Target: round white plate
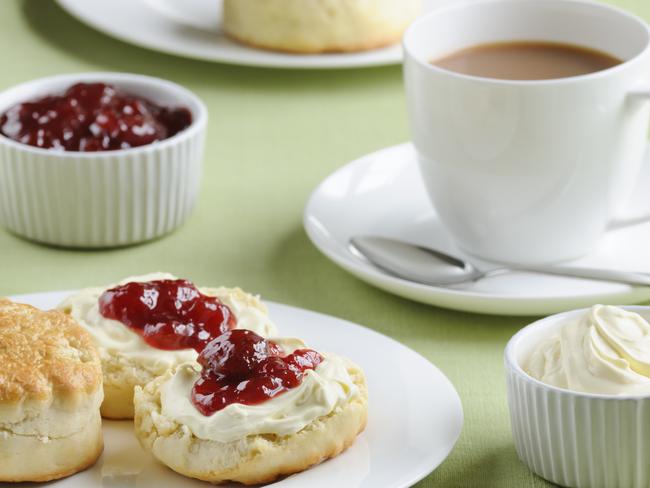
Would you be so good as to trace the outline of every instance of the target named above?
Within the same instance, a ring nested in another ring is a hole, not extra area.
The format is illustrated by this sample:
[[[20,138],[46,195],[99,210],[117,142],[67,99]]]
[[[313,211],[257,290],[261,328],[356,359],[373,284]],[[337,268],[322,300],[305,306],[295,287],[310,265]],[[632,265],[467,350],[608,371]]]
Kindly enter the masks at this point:
[[[599,303],[614,304],[630,304],[650,300],[650,287],[632,287],[628,285],[526,273],[497,276],[474,283],[445,288],[417,284],[387,274],[353,253],[347,245],[351,236],[363,234],[371,234],[402,239],[440,249],[469,259],[479,265],[479,269],[488,269],[493,265],[470,258],[457,249],[433,210],[421,181],[413,147],[409,144],[402,144],[367,155],[341,168],[322,182],[312,194],[305,209],[304,224],[307,233],[316,247],[334,262],[359,278],[386,291],[424,303],[465,311],[507,315],[532,315],[549,314]],[[570,264],[576,266],[599,267],[650,272],[650,222],[609,231],[591,254]],[[650,161],[647,161],[639,182],[639,193],[632,198],[633,207],[639,215],[647,210],[640,207],[650,205],[646,189],[650,183]]]
[[[186,57],[233,64],[283,68],[353,68],[397,64],[402,62],[402,51],[399,45],[369,51],[354,53],[307,55],[286,54],[257,49],[235,43],[224,36],[221,29],[221,0],[57,0],[60,5],[74,17],[96,29],[121,40],[146,48]],[[429,11],[446,0],[425,0],[425,11]]]
[[[339,456],[303,472],[272,484],[279,488],[305,487],[316,488],[406,488],[423,478],[438,466],[448,455],[460,434],[463,418],[461,402],[452,384],[438,369],[420,355],[391,339],[362,326],[328,316],[280,304],[268,303],[269,311],[283,335],[300,337],[317,350],[334,351],[357,362],[366,372],[369,391],[369,415],[367,427],[351,448]],[[206,487],[206,483],[183,477],[162,466],[140,448],[133,434],[131,421],[104,421],[105,451],[95,467],[51,485],[63,488],[126,487],[150,488],[169,487]],[[52,292],[11,297],[15,300],[45,309],[55,307],[69,292]]]

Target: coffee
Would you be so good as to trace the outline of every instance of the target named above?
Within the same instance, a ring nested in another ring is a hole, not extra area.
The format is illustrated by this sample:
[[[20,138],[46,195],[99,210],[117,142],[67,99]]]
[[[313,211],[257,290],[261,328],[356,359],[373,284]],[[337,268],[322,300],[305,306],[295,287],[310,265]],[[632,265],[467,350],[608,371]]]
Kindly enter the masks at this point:
[[[604,52],[571,44],[535,41],[517,41],[513,42],[502,42],[478,45],[460,50],[432,62],[437,67],[467,75],[508,80],[544,80],[579,76],[607,69],[622,63],[620,59]]]

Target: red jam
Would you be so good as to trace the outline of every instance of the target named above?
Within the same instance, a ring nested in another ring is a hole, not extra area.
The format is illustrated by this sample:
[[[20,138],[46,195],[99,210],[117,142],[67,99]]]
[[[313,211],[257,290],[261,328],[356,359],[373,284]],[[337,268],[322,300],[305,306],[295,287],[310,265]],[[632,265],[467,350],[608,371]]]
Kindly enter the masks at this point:
[[[148,144],[168,138],[187,128],[192,123],[192,114],[186,107],[168,108],[159,106],[144,98],[125,93],[108,84],[100,83],[79,83],[72,86],[61,96],[48,96],[13,106],[0,116],[0,133],[16,141],[36,147],[68,151],[105,151],[131,148]]]
[[[194,384],[192,394],[192,403],[204,415],[208,416],[234,403],[252,405],[261,403],[301,384],[305,371],[316,368],[323,360],[322,356],[314,350],[306,349],[299,349],[288,355],[284,355],[282,349],[275,343],[260,336],[250,330],[236,329],[224,333],[208,344],[199,355],[198,361],[203,367],[201,378]]]
[[[159,280],[148,282],[133,282],[107,290],[99,297],[99,310],[103,317],[119,321],[142,336],[145,341],[153,347],[166,350],[187,349],[191,348],[199,352],[213,339],[235,327],[236,319],[229,308],[217,298],[204,295],[188,280]]]

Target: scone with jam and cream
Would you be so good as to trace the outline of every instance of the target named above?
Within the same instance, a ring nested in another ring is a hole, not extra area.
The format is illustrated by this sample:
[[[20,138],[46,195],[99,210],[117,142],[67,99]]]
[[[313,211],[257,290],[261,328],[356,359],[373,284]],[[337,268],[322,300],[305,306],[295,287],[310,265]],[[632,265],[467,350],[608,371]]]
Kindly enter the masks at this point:
[[[227,35],[240,42],[262,48],[299,53],[346,52],[373,49],[397,43],[408,25],[417,17],[422,7],[422,0],[225,0],[223,5],[224,11],[224,29]]]
[[[198,288],[190,282],[165,273],[156,273],[143,276],[130,277],[113,286],[85,289],[63,301],[58,308],[69,314],[91,334],[100,354],[104,378],[104,401],[100,410],[105,418],[126,419],[133,417],[133,392],[136,385],[142,386],[179,364],[196,360],[198,354],[209,341],[233,328],[244,328],[255,331],[264,337],[274,335],[277,331],[268,316],[267,309],[258,298],[237,288]]]
[[[135,391],[135,430],[140,443],[160,461],[180,474],[214,483],[233,481],[248,484],[267,483],[281,476],[298,472],[338,454],[350,446],[365,427],[367,418],[367,389],[364,375],[360,368],[347,359],[331,354],[321,354],[307,347],[297,339],[266,339],[249,330],[232,330],[211,341],[199,355],[198,363],[183,364]]]

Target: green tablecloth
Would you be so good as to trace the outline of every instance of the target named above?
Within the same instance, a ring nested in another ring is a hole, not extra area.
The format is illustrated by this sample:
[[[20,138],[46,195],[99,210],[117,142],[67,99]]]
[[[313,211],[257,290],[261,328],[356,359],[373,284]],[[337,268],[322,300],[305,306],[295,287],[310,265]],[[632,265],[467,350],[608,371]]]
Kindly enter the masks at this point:
[[[456,449],[437,470],[416,486],[534,487],[547,485],[519,463],[512,442],[506,402],[501,353],[509,337],[532,319],[494,317],[455,312],[422,305],[389,295],[357,280],[327,260],[309,242],[301,226],[301,215],[308,195],[323,178],[347,162],[370,151],[409,140],[400,67],[334,71],[294,71],[245,68],[188,60],[144,50],[106,37],[75,21],[51,1],[44,0],[0,1],[0,90],[29,79],[53,74],[94,70],[138,72],[170,79],[194,90],[208,104],[210,115],[202,192],[195,212],[189,222],[171,236],[145,245],[119,250],[96,252],[78,252],[48,248],[29,243],[0,230],[0,295],[75,288],[111,282],[128,275],[163,269],[204,284],[237,284],[268,299],[341,317],[367,326],[398,339],[436,364],[454,383],[464,404],[465,424]],[[649,0],[618,0],[613,2],[650,19]]]

